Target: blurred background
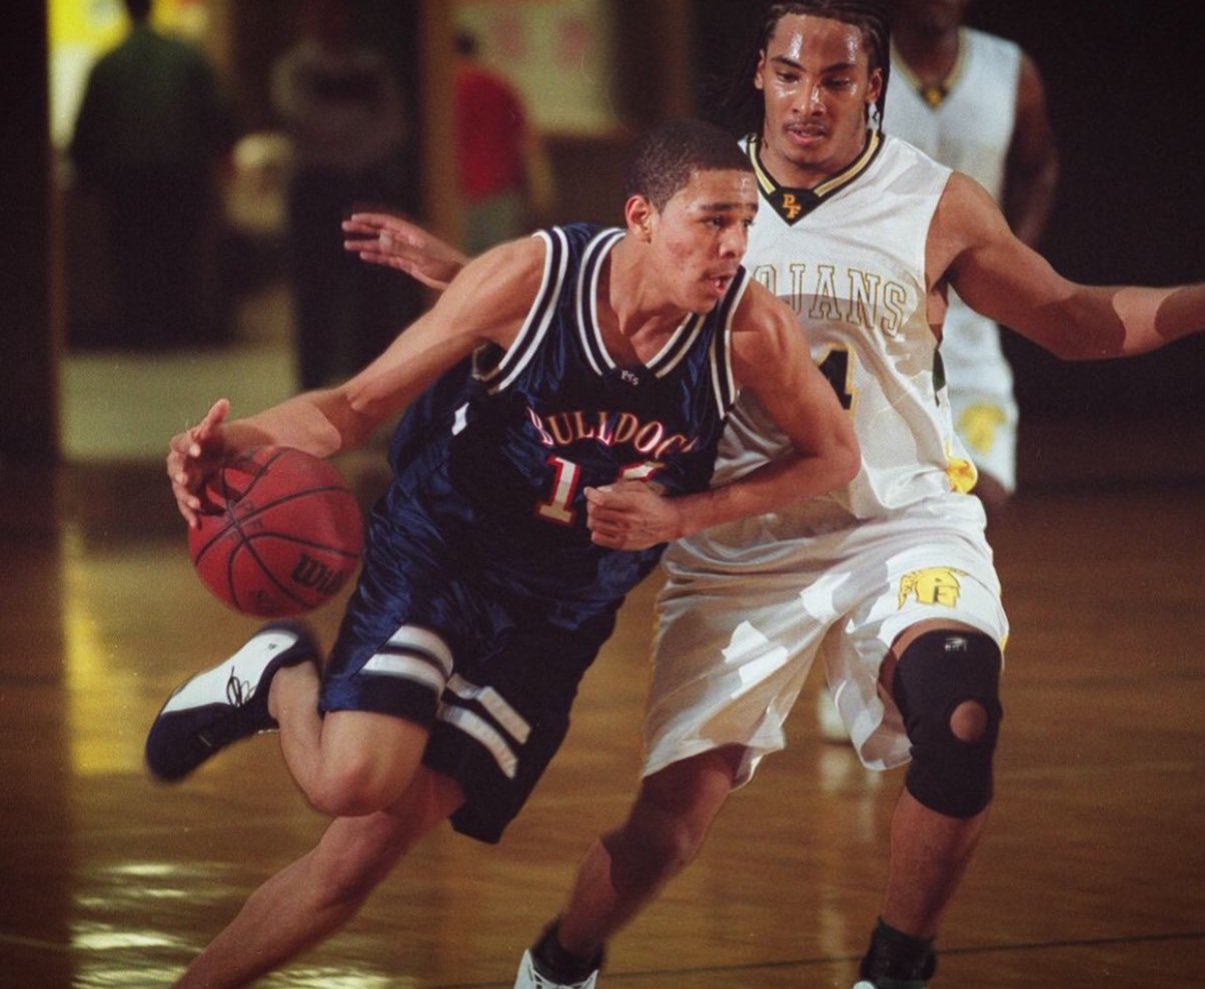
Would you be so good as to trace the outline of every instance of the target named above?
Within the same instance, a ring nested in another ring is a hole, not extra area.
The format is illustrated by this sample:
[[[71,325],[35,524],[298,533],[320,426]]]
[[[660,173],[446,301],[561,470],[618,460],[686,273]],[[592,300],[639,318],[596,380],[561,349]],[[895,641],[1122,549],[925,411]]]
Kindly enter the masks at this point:
[[[745,51],[753,3],[730,0],[156,0],[148,26],[162,36],[133,61],[185,85],[136,87],[122,143],[168,163],[116,191],[103,163],[116,127],[78,136],[93,67],[130,35],[125,0],[52,0],[8,5],[0,45],[5,72],[0,210],[10,238],[0,270],[0,540],[7,562],[0,653],[0,985],[144,986],[176,971],[260,879],[308,846],[317,825],[279,769],[242,785],[272,746],[254,745],[171,797],[149,786],[141,766],[144,729],[173,685],[245,637],[250,620],[223,607],[197,583],[161,466],[168,439],[224,395],[243,414],[290,395],[308,374],[335,379],[357,358],[353,349],[325,352],[304,334],[310,318],[371,349],[428,300],[400,279],[373,286],[308,242],[312,222],[338,247],[336,220],[299,208],[354,185],[354,201],[407,213],[459,244],[543,222],[618,222],[622,170],[633,142],[652,121],[705,110],[705,84]],[[1199,544],[1205,498],[1205,339],[1188,340],[1138,360],[1068,366],[1008,336],[1020,405],[1019,514],[992,535],[1014,619],[1011,748],[1000,774],[1020,796],[1000,808],[1001,826],[946,943],[964,948],[947,969],[958,985],[1102,985],[1101,964],[1115,966],[1114,986],[1189,984],[1149,977],[1157,965],[1192,965],[1202,926],[1201,797]],[[975,0],[970,22],[1020,42],[1044,75],[1063,170],[1043,248],[1057,268],[1083,282],[1168,284],[1205,277],[1205,159],[1198,134],[1200,39],[1185,4],[1111,4],[1093,0]],[[432,840],[408,884],[381,895],[356,931],[316,956],[310,981],[282,976],[283,985],[499,985],[538,922],[553,911],[575,854],[626,802],[637,757],[650,589],[646,587],[584,689],[576,733],[508,844],[488,855],[444,835]],[[714,853],[616,956],[620,968],[669,973],[626,985],[682,985],[681,965],[722,965],[690,985],[737,985],[725,964],[790,958],[825,964],[847,982],[879,889],[865,844],[885,831],[893,791],[839,750],[799,744],[770,767],[743,814],[728,815]],[[1083,965],[1077,945],[1101,961],[1076,980],[974,983],[971,962],[1007,941],[1024,969],[1035,945],[1070,944],[1068,968]],[[723,868],[730,848],[748,849],[745,821],[756,819],[773,895]],[[781,884],[778,871],[803,834],[830,886]],[[161,304],[136,318],[115,245],[140,258],[141,284]],[[382,479],[379,450],[340,465],[368,500]],[[201,192],[182,216],[153,193],[182,180]],[[478,139],[502,169],[464,170],[459,151]],[[761,966],[757,984],[803,985],[798,969]],[[199,120],[205,151],[181,155],[183,120]],[[462,128],[457,103],[508,108]],[[696,908],[714,902],[701,928],[713,946],[700,952]],[[183,245],[190,250],[186,282],[170,281]],[[315,618],[328,641],[339,617],[332,607]],[[814,796],[804,815],[777,794]],[[505,116],[524,126],[494,133],[486,125]],[[815,734],[808,703],[798,733]],[[115,210],[117,194],[141,205]],[[567,850],[548,856],[550,834]],[[1029,836],[1055,833],[1049,849]]]
[[[230,115],[231,142],[214,162],[214,194],[200,220],[195,312],[203,317],[187,331],[134,342],[122,322],[117,262],[106,248],[112,216],[71,155],[89,70],[129,29],[123,0],[50,0],[21,6],[3,36],[12,99],[5,116],[4,210],[16,237],[3,270],[5,354],[0,383],[0,456],[4,461],[140,457],[205,408],[224,382],[239,407],[262,404],[294,389],[298,382],[298,294],[289,288],[289,190],[305,151],[272,80],[282,60],[305,36],[312,5],[303,0],[156,0],[150,25],[203,51]],[[347,0],[344,9],[349,44],[391,76],[399,134],[391,148],[394,194],[363,201],[397,208],[464,245],[474,204],[455,166],[459,38],[472,35],[479,64],[513,88],[544,170],[520,217],[525,226],[574,219],[616,222],[622,167],[632,140],[653,120],[700,111],[704,83],[742,51],[750,27],[749,4],[740,0],[407,0]],[[1020,42],[1044,74],[1063,170],[1044,247],[1056,268],[1081,281],[1165,283],[1201,278],[1205,217],[1199,141],[1187,110],[1195,103],[1199,42],[1170,5],[1151,12],[1088,0],[1049,0],[1039,10],[1003,0],[977,0],[970,22]],[[1200,410],[1205,341],[1193,340],[1134,362],[1064,365],[1009,336],[1021,410],[1021,484],[1064,469],[1064,454],[1043,457],[1039,440],[1025,437],[1046,423],[1091,431],[1090,456],[1068,472],[1093,476],[1135,470],[1128,438],[1140,422],[1188,418]],[[387,310],[400,326],[423,302],[413,295]]]

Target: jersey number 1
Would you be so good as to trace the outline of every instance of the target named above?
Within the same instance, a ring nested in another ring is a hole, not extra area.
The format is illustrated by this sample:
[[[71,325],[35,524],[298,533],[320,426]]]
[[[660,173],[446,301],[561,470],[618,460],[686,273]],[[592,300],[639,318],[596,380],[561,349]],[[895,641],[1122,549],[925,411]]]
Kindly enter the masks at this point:
[[[537,516],[564,525],[572,525],[577,515],[569,506],[573,503],[581,480],[581,469],[578,464],[560,457],[552,456],[547,461],[555,470],[551,498],[537,505]],[[616,480],[649,480],[662,465],[655,462],[643,462],[622,468]]]

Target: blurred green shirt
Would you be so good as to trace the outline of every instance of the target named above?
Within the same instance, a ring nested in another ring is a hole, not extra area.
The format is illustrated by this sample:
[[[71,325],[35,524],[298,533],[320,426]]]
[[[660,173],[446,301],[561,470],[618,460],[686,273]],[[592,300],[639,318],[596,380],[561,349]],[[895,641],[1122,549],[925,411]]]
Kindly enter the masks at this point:
[[[103,183],[124,172],[162,168],[204,171],[232,146],[237,133],[231,109],[204,54],[191,43],[159,34],[144,24],[135,24],[124,41],[99,59],[90,73],[70,150],[73,161],[85,178]]]

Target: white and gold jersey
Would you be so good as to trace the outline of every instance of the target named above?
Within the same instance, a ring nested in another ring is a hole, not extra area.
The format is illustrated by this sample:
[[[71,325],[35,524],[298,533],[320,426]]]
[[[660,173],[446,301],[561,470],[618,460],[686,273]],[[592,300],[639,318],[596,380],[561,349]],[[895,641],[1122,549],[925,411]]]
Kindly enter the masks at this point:
[[[1008,630],[979,500],[964,493],[975,476],[954,435],[935,336],[927,321],[924,261],[929,226],[951,171],[903,141],[870,133],[864,153],[841,173],[812,191],[779,188],[758,163],[756,140],[747,142],[764,200],[751,232],[745,267],[797,311],[817,360],[853,418],[863,460],[859,475],[843,489],[781,511],[730,523],[673,543],[666,552],[645,733],[646,776],[682,759],[723,746],[739,746],[745,751],[736,782],[748,780],[761,757],[786,745],[784,725],[811,666],[819,658],[850,737],[865,765],[878,770],[907,760],[910,743],[898,711],[879,685],[880,664],[900,632],[922,621],[947,620],[982,630],[1002,645]],[[714,484],[740,476],[788,450],[789,444],[746,393],[723,433]]]
[[[1014,131],[1021,53],[1016,43],[965,27],[959,31],[959,53],[953,69],[939,85],[924,86],[892,48],[892,75],[885,102],[884,130],[920,148],[936,160],[975,179],[1000,202],[1005,178],[1006,157]]]
[[[835,388],[853,420],[862,455],[862,468],[851,484],[835,492],[781,512],[708,530],[674,548],[737,565],[762,566],[775,557],[787,561],[794,551],[785,544],[863,520],[883,517],[922,503],[969,490],[975,474],[954,434],[936,339],[927,321],[924,270],[925,245],[930,222],[951,171],[903,142],[871,132],[864,153],[843,172],[813,191],[782,189],[758,163],[756,138],[745,142],[757,172],[764,203],[752,228],[745,262],[751,274],[794,308],[808,335],[813,357]],[[722,439],[714,484],[738,477],[787,451],[789,443],[747,393],[740,399]]]
[[[887,93],[884,118],[885,132],[910,142],[938,161],[977,180],[998,202],[1002,201],[1007,157],[1013,136],[1022,52],[1012,41],[963,27],[959,33],[959,55],[952,70],[940,84],[924,86],[896,51],[892,51],[892,79]],[[998,326],[993,321],[974,312],[951,290],[943,334],[942,355],[950,386],[956,428],[975,461],[1011,490],[1015,482],[1014,439],[1016,415],[1012,372],[1002,350]]]

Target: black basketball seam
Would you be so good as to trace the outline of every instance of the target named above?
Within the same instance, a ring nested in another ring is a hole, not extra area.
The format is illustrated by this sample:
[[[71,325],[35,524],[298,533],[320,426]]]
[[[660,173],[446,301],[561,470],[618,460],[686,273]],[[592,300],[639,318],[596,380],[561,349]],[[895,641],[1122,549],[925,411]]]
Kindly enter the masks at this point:
[[[227,468],[246,462],[254,464],[257,470],[249,475],[250,479],[246,489],[240,494],[240,500],[250,494],[261,478],[266,474],[268,465],[276,461],[287,448],[282,447],[277,449],[265,464],[259,464],[254,459],[254,451],[248,451],[233,463],[220,468],[217,473],[216,482],[219,488],[222,501],[221,513],[210,513],[224,515],[228,523],[223,526],[201,548],[193,558],[194,566],[198,564],[208,550],[233,527],[238,531],[238,522],[231,508],[231,487],[227,480]]]
[[[249,539],[244,539],[239,545],[238,550],[245,550],[252,557],[262,574],[283,593],[296,604],[303,608],[309,607],[308,603],[293,593],[277,579],[275,575],[265,565],[261,556],[256,552]],[[238,595],[232,581],[233,574],[230,566],[228,573],[231,600],[241,605],[241,599]],[[231,562],[238,554],[237,552],[230,555]],[[240,611],[245,610],[239,606]]]
[[[242,540],[243,544],[249,544],[263,538],[274,538],[289,543],[319,549],[332,554],[354,560],[359,558],[359,554],[333,547],[327,544],[275,531],[264,531],[247,536]]]
[[[292,544],[319,549],[351,561],[359,560],[360,553],[344,550],[321,542],[296,537],[271,530],[252,534],[245,532],[244,526],[249,524],[269,510],[312,494],[333,493],[350,497],[358,512],[359,505],[344,479],[339,478],[328,484],[311,487],[279,497],[257,508],[252,513],[240,518],[233,510],[230,496],[232,488],[227,482],[226,470],[222,468],[218,475],[226,523],[201,547],[193,558],[194,567],[198,566],[214,544],[233,530],[239,542],[227,559],[225,570],[227,597],[240,612],[245,610],[242,598],[237,592],[233,578],[234,567],[240,551],[245,549],[260,572],[286,597],[303,609],[312,606],[294,593],[273,574],[252,544],[257,538],[271,536]],[[290,447],[278,447],[263,464],[255,464],[258,468],[237,501],[249,497],[258,483],[268,472],[268,467],[282,458],[299,451]],[[255,461],[252,456],[243,458]]]
[[[233,529],[239,534],[241,542],[247,538],[242,529],[243,524],[251,522],[269,509],[314,493],[331,492],[342,494],[355,500],[354,494],[338,483],[325,486],[308,488],[302,491],[285,495],[257,508],[254,512],[242,518],[236,517],[227,498],[222,514],[226,516],[228,522],[204,544],[193,559],[194,565],[198,563],[207,551],[221,538]]]
[[[267,461],[262,464],[255,460],[253,451],[249,451],[229,466],[234,466],[240,463],[248,462],[255,465],[257,469],[249,475],[248,487],[242,492],[242,497],[249,495],[259,481],[266,475],[269,465],[275,462],[281,455],[281,451],[287,448],[278,448],[278,452],[274,453]],[[222,490],[224,504],[228,505],[230,488],[226,478],[226,471],[223,467],[219,474]]]

